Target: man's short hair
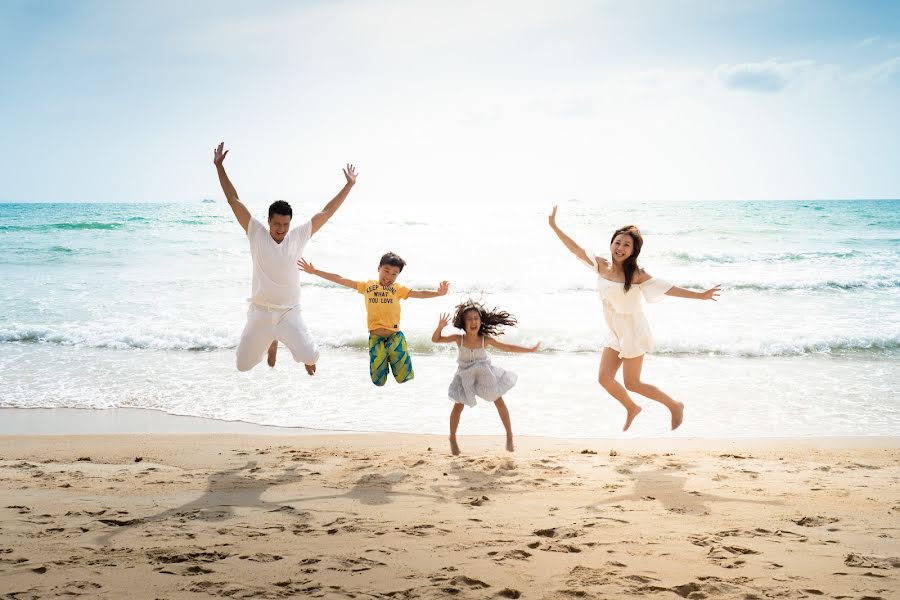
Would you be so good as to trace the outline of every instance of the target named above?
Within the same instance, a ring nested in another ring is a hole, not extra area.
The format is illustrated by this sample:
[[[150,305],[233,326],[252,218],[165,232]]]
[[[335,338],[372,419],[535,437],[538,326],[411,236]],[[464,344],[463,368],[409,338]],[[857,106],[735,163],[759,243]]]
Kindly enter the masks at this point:
[[[289,203],[283,200],[279,200],[272,203],[269,208],[268,213],[268,218],[270,221],[275,214],[287,216],[292,219],[292,209]]]
[[[382,256],[379,263],[379,267],[386,265],[397,267],[402,271],[406,264],[406,263],[401,257],[396,254],[392,252],[388,252]]]

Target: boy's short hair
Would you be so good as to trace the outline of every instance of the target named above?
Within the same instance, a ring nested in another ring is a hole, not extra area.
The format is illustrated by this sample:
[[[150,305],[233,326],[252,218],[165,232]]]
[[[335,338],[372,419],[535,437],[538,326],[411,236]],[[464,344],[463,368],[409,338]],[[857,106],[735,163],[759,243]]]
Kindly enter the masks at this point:
[[[381,257],[379,264],[379,268],[385,265],[394,266],[399,268],[401,273],[406,264],[406,263],[402,258],[396,254],[392,252],[388,252]]]
[[[289,203],[282,200],[278,200],[271,204],[268,210],[268,218],[270,221],[275,214],[283,215],[292,218],[292,209]]]

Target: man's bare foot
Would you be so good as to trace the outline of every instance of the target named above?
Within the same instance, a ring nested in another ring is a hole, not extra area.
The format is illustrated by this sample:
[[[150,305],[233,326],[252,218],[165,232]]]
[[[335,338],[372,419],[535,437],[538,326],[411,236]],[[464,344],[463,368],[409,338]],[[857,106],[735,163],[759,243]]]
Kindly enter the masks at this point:
[[[635,417],[642,411],[641,407],[635,404],[632,408],[627,410],[627,415],[625,424],[622,431],[627,431],[631,425]]]
[[[680,402],[676,402],[676,408],[671,411],[671,429],[674,430],[678,428],[682,424],[683,420],[684,412],[684,404]]]
[[[268,349],[267,362],[268,366],[274,367],[276,363],[276,358],[277,352],[278,342],[277,340],[272,342],[272,343]]]
[[[515,448],[514,447],[513,439],[512,437],[508,437],[506,441],[506,450],[509,452],[514,452]]]
[[[314,364],[304,364],[304,366],[307,372],[310,376],[314,375],[316,371],[316,365]]]
[[[460,454],[460,449],[456,440],[453,436],[450,439],[450,443],[451,451],[452,455],[456,456]]]

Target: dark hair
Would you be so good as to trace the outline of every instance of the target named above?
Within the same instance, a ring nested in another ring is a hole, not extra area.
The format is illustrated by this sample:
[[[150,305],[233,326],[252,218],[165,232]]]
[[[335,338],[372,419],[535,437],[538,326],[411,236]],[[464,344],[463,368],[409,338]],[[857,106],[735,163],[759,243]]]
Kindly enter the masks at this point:
[[[406,264],[406,263],[401,257],[396,254],[392,252],[388,252],[382,256],[379,263],[379,267],[386,265],[397,267],[402,271]]]
[[[272,203],[269,208],[268,213],[268,218],[270,221],[275,214],[283,215],[292,218],[292,209],[289,203],[283,200],[279,200]]]
[[[627,225],[616,230],[611,237],[610,244],[614,241],[617,236],[621,234],[626,234],[630,236],[633,242],[633,253],[624,261],[623,266],[625,280],[624,285],[625,293],[629,290],[632,284],[635,274],[639,269],[637,264],[637,260],[640,254],[643,242],[642,236],[638,228],[633,225]]]
[[[489,309],[479,303],[470,299],[456,306],[453,322],[454,328],[465,330],[465,317],[466,313],[473,310],[478,311],[481,322],[480,328],[478,334],[481,336],[489,336],[502,335],[501,327],[506,326],[516,326],[517,320],[507,312],[495,308]]]

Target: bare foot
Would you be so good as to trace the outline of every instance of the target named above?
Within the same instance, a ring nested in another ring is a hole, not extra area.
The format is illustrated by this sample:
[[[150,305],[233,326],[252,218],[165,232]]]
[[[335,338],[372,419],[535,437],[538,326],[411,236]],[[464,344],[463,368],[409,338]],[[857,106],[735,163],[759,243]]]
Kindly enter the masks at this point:
[[[276,357],[278,344],[278,340],[274,340],[268,349],[267,362],[268,366],[274,367],[276,363]]]
[[[509,437],[506,442],[506,450],[509,452],[514,452],[515,448],[514,449],[513,438]]]
[[[460,454],[460,449],[455,438],[451,436],[450,440],[450,444],[451,450],[452,455],[456,456]]]
[[[641,407],[635,404],[632,409],[628,409],[627,414],[626,421],[622,431],[627,431],[631,425],[635,417],[642,411]]]
[[[678,428],[682,424],[683,420],[684,412],[684,404],[680,402],[676,402],[676,409],[671,411],[671,429],[674,430]]]
[[[305,364],[304,366],[307,372],[310,376],[314,375],[316,371],[316,365],[314,364]]]

